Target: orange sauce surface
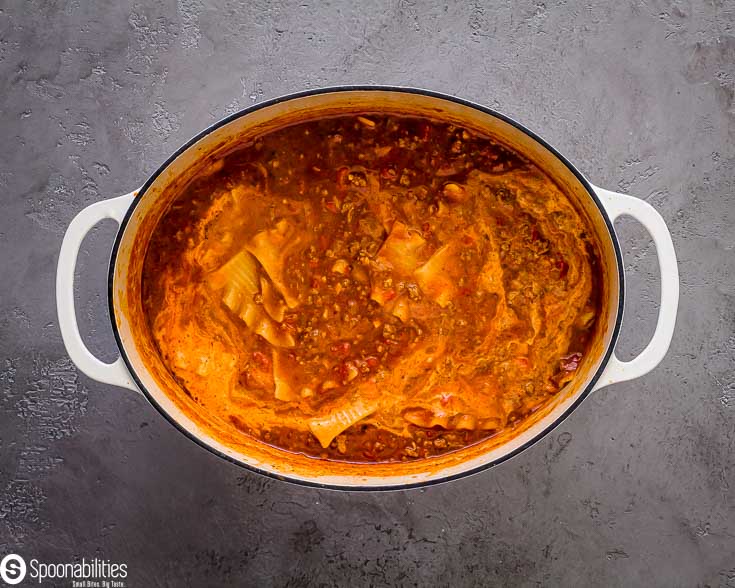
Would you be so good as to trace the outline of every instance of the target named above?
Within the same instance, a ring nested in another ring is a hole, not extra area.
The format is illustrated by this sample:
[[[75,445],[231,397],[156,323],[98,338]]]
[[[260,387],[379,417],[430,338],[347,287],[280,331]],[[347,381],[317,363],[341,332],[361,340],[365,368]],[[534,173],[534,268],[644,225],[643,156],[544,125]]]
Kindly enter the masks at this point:
[[[248,435],[278,447],[316,457],[357,462],[385,462],[424,458],[461,448],[514,427],[554,397],[573,378],[590,344],[599,310],[600,273],[598,248],[583,218],[556,184],[517,152],[471,130],[423,118],[368,113],[305,122],[267,133],[210,165],[179,194],[154,231],[143,267],[142,296],[150,332],[165,366],[202,411],[235,434]]]

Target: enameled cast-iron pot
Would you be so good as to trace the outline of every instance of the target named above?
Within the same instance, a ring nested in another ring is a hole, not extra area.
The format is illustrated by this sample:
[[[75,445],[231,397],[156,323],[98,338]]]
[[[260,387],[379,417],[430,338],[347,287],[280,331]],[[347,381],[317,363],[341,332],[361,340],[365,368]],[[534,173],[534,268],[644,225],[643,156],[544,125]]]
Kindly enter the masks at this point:
[[[171,156],[141,187],[130,194],[92,204],[74,217],[63,239],[57,273],[56,293],[60,328],[67,351],[77,367],[92,379],[141,392],[174,426],[203,447],[236,464],[270,476],[312,486],[359,490],[408,488],[456,478],[486,469],[519,453],[558,426],[590,393],[610,384],[640,377],[655,367],[666,355],[674,330],[679,291],[677,263],[670,233],[658,212],[643,200],[593,186],[576,168],[545,141],[515,121],[485,107],[450,96],[417,89],[369,86],[328,88],[300,93],[264,102],[231,115],[200,133]],[[598,334],[575,379],[550,402],[512,432],[447,455],[412,462],[368,465],[326,461],[286,452],[249,438],[235,446],[212,436],[163,392],[166,386],[176,385],[156,354],[145,324],[139,288],[142,265],[150,235],[177,189],[209,161],[252,136],[308,117],[365,111],[411,114],[450,121],[480,130],[522,153],[557,182],[588,220],[600,243],[603,275],[603,310],[598,320]],[[657,327],[649,344],[633,361],[623,362],[613,353],[622,320],[624,291],[624,266],[613,222],[619,215],[631,215],[649,231],[657,250],[661,280],[661,297]],[[74,271],[79,248],[87,232],[105,217],[120,223],[109,266],[108,299],[113,329],[121,356],[110,365],[99,361],[84,345],[77,326],[73,290]]]

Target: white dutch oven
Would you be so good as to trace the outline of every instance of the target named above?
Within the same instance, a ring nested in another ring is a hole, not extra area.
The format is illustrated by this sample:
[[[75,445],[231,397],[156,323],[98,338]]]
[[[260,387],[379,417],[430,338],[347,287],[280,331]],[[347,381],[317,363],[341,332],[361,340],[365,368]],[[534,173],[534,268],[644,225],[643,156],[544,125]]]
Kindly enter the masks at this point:
[[[641,377],[655,367],[666,354],[674,331],[679,291],[678,270],[671,236],[660,214],[643,200],[592,186],[576,168],[538,136],[506,116],[467,101],[423,90],[373,86],[329,88],[287,96],[251,107],[226,118],[199,134],[175,153],[136,192],[90,205],[78,214],[68,228],[62,243],[57,274],[57,304],[60,328],[67,351],[79,369],[92,379],[142,393],[166,418],[190,438],[217,455],[262,474],[314,486],[359,490],[405,488],[457,478],[493,466],[524,450],[556,427],[589,393],[611,384]],[[429,116],[477,128],[520,151],[554,179],[587,218],[600,240],[603,274],[603,313],[598,319],[598,335],[577,376],[555,399],[512,432],[446,456],[406,463],[384,464],[347,464],[294,455],[251,439],[216,438],[188,411],[163,391],[177,385],[153,352],[142,312],[139,292],[142,263],[151,232],[179,187],[209,160],[247,138],[305,117],[357,111],[382,111]],[[633,361],[622,362],[613,353],[623,315],[624,271],[619,245],[612,223],[620,215],[631,215],[649,231],[657,250],[661,277],[661,298],[657,327],[649,344]],[[101,362],[86,348],[79,333],[75,312],[73,282],[78,250],[86,233],[105,217],[120,223],[109,267],[109,308],[121,357],[111,364]]]

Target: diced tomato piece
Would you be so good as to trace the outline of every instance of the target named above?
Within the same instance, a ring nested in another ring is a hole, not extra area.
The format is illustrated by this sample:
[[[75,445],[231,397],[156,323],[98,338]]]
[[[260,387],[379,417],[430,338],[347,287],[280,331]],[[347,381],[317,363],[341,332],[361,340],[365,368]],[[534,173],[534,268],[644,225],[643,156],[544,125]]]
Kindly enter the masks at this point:
[[[565,262],[563,258],[559,258],[557,262],[556,261],[556,266],[559,270],[560,274],[560,278],[563,279],[566,277],[569,269],[569,265]]]
[[[376,357],[370,356],[364,359],[366,363],[369,368],[373,369],[379,365],[379,361]]]
[[[390,301],[396,297],[396,293],[394,289],[393,290],[392,288],[384,292],[384,298],[386,301]]]
[[[351,344],[347,341],[342,341],[331,345],[330,350],[332,353],[341,357],[346,357],[349,353],[351,349]]]
[[[421,124],[421,139],[424,141],[428,141],[430,137],[431,133],[431,126],[427,123],[425,122]]]
[[[325,206],[327,210],[333,213],[338,213],[339,211],[336,204],[333,200],[330,199],[325,201]]]
[[[393,180],[397,178],[398,174],[394,167],[389,166],[385,166],[380,170],[380,174],[383,179]]]
[[[578,368],[583,354],[576,352],[561,358],[560,363],[561,369],[568,372],[576,371]]]

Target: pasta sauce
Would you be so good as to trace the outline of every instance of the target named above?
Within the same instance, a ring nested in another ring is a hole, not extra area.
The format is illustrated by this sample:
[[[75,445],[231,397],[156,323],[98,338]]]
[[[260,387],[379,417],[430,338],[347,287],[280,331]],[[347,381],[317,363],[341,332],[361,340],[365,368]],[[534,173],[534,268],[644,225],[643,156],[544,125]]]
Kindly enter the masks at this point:
[[[381,462],[420,459],[461,448],[515,427],[550,400],[574,377],[588,350],[599,310],[600,272],[597,247],[586,221],[552,180],[515,151],[473,130],[425,118],[368,113],[307,121],[266,133],[210,164],[178,194],[153,233],[145,259],[142,282],[143,305],[151,335],[164,364],[200,411],[220,426],[286,450],[321,458],[359,462]]]

